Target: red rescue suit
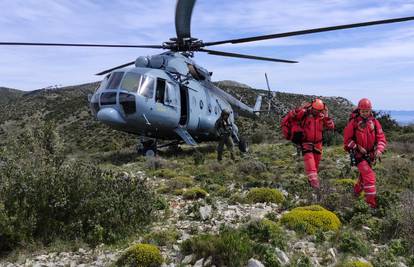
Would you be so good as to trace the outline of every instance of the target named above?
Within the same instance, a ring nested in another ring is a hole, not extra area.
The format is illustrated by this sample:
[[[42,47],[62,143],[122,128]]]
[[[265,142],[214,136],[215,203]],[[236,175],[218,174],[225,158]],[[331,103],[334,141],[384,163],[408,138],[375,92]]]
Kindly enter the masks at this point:
[[[347,152],[354,150],[358,169],[360,173],[359,179],[358,180],[354,187],[354,193],[358,196],[363,190],[365,194],[365,200],[370,206],[374,208],[377,206],[376,199],[376,187],[375,189],[376,178],[375,173],[372,169],[371,163],[375,161],[375,153],[380,154],[384,152],[387,142],[381,124],[372,115],[365,119],[354,113],[344,130],[344,147]],[[367,153],[363,154],[361,150],[365,149]]]
[[[305,169],[310,185],[314,188],[319,188],[318,169],[322,154],[322,144],[323,136],[322,134],[324,129],[334,129],[334,124],[333,120],[325,115],[324,112],[316,112],[311,108],[300,108],[292,111],[288,114],[289,118],[297,128],[302,130],[303,136],[300,142],[303,154]]]

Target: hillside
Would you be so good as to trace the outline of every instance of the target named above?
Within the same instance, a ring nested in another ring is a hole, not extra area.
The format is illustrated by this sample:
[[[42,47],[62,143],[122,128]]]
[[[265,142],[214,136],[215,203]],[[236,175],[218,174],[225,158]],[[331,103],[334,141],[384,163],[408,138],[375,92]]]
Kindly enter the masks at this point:
[[[196,148],[184,146],[179,150],[162,149],[156,158],[138,156],[135,151],[136,137],[111,130],[94,120],[88,111],[87,94],[92,92],[98,84],[93,83],[53,90],[41,90],[27,93],[0,107],[0,254],[0,266],[180,266],[203,267],[287,266],[292,267],[330,266],[393,267],[414,266],[414,129],[398,127],[392,120],[384,121],[387,136],[403,136],[405,141],[390,143],[388,150],[374,168],[377,174],[378,209],[369,209],[362,196],[354,197],[352,188],[359,175],[356,167],[350,167],[350,161],[341,144],[326,146],[320,166],[321,192],[320,198],[311,190],[305,177],[302,159],[292,145],[279,137],[277,127],[280,117],[289,109],[314,97],[277,92],[272,96],[272,112],[263,112],[259,120],[237,119],[243,131],[252,141],[251,150],[245,154],[236,153],[236,161],[231,161],[226,151],[223,162],[216,162],[216,143],[205,143]],[[346,121],[351,105],[345,98],[324,98],[337,122]],[[235,86],[231,83],[223,88],[252,105],[258,93],[268,94],[264,91]]]
[[[91,83],[57,89],[38,90],[22,94],[19,90],[15,97],[9,97],[7,103],[0,106],[0,137],[7,134],[11,136],[15,135],[25,126],[30,125],[39,120],[46,120],[54,123],[66,144],[66,148],[71,151],[88,151],[92,152],[107,151],[122,147],[134,145],[138,138],[132,135],[115,131],[97,121],[91,116],[88,105],[87,95],[93,92],[99,83]],[[275,128],[279,123],[280,117],[290,109],[315,97],[277,92],[272,95],[271,104],[271,113],[263,112],[260,120],[254,120],[239,117],[238,122],[243,134],[249,138],[256,134],[251,130],[259,128],[261,133],[266,135],[265,139],[275,135]],[[233,86],[235,84],[227,81],[225,84],[217,83],[222,88],[253,107],[257,94],[267,95],[267,91]],[[352,104],[347,99],[332,97],[321,97],[330,108],[331,114],[338,122],[345,121],[351,109]],[[269,101],[267,97],[262,101],[262,108],[267,110]]]
[[[0,88],[0,105],[4,105],[15,101],[17,99],[22,95],[24,94],[24,92],[19,90],[9,88],[1,87]]]

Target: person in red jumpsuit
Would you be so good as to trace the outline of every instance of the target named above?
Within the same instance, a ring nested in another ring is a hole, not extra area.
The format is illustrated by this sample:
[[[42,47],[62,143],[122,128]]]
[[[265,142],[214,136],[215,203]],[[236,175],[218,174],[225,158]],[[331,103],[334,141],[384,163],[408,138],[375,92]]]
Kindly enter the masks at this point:
[[[321,99],[315,99],[312,103],[304,105],[301,107],[291,111],[288,114],[282,121],[282,130],[284,131],[284,135],[287,136],[288,126],[291,132],[288,139],[300,146],[302,151],[305,169],[310,186],[316,190],[319,190],[320,186],[318,175],[318,168],[322,155],[322,151],[323,129],[334,129],[334,123],[332,119],[328,117],[328,109]]]
[[[376,159],[379,158],[384,151],[387,143],[382,127],[379,121],[375,119],[372,113],[372,105],[369,99],[364,98],[359,101],[357,109],[351,114],[350,119],[344,130],[344,147],[346,151],[354,153],[356,164],[360,174],[357,182],[354,187],[354,192],[356,196],[359,196],[363,190],[365,195],[365,200],[370,207],[375,208],[377,207],[376,194],[376,175],[372,168],[372,166]]]

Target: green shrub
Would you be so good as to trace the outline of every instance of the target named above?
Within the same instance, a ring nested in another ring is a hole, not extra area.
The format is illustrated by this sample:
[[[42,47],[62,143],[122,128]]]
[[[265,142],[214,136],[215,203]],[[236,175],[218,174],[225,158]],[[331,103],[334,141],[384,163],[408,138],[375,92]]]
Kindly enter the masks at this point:
[[[255,160],[248,160],[241,162],[238,167],[239,171],[244,174],[257,175],[262,173],[266,171],[267,168],[266,167],[261,161]]]
[[[311,206],[299,207],[294,209],[289,212],[284,214],[281,219],[281,222],[286,225],[290,228],[296,231],[311,234],[315,234],[317,230],[326,231],[336,231],[340,229],[341,223],[337,216],[333,213],[329,211],[318,205],[313,205]]]
[[[369,262],[357,261],[349,261],[345,263],[341,265],[339,266],[341,267],[374,267]]]
[[[126,266],[147,267],[158,267],[163,263],[163,259],[160,250],[156,246],[148,244],[136,244],[131,247],[120,257],[116,263],[117,266]]]
[[[206,197],[208,194],[204,189],[197,187],[193,187],[195,188],[190,188],[182,193],[184,199],[197,199]]]
[[[178,174],[175,170],[171,169],[158,169],[149,173],[157,177],[166,178],[173,178],[178,176]]]
[[[365,256],[369,253],[369,248],[367,244],[362,238],[355,234],[349,231],[345,231],[347,232],[342,233],[340,240],[339,246],[339,250],[346,253],[351,253],[355,255]]]
[[[175,243],[175,241],[179,238],[179,234],[176,229],[168,229],[170,230],[158,231],[152,232],[144,236],[143,241],[146,243],[153,244],[159,246],[169,246]]]
[[[353,188],[356,182],[355,180],[351,179],[336,179],[335,181],[334,179],[334,184],[337,185],[342,186],[348,189],[349,189]]]
[[[277,189],[265,188],[252,188],[246,196],[250,203],[281,203],[284,201],[284,197],[282,193],[278,190]]]
[[[167,183],[168,188],[173,189],[180,189],[188,187],[193,185],[193,180],[191,177],[185,176],[178,176],[170,179]]]
[[[0,157],[4,162],[0,168],[0,228],[1,250],[13,249],[17,244],[38,241],[47,244],[56,239],[67,240],[77,240],[81,239],[93,245],[103,242],[110,243],[122,238],[151,221],[154,205],[154,195],[144,181],[133,177],[116,178],[116,174],[103,170],[88,162],[75,160],[67,161],[60,149],[50,127],[42,125],[34,129],[26,129],[22,135],[16,137],[14,142],[10,142],[2,149]]]
[[[285,234],[281,227],[276,223],[272,221],[267,219],[259,220],[252,221],[244,227],[244,231],[249,235],[250,239],[263,243],[270,243],[274,245],[279,248],[285,248],[287,244]]]
[[[219,266],[237,267],[241,266],[245,266],[249,258],[253,257],[252,244],[246,233],[231,229],[225,229],[218,235],[213,235],[209,234],[196,236],[183,242],[181,246],[181,250],[184,255],[195,254],[199,258],[205,258],[212,257],[212,264]]]

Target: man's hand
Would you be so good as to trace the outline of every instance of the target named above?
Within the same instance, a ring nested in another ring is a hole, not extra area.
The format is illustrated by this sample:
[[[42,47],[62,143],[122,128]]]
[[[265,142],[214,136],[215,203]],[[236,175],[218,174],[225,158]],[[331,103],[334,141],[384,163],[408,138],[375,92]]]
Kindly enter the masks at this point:
[[[376,150],[375,153],[375,158],[377,159],[381,157],[382,154],[383,153],[378,150]]]
[[[359,151],[363,154],[366,155],[364,154],[368,154],[367,153],[366,149],[359,145],[357,146]]]

